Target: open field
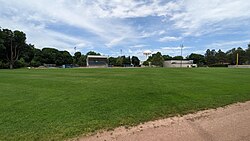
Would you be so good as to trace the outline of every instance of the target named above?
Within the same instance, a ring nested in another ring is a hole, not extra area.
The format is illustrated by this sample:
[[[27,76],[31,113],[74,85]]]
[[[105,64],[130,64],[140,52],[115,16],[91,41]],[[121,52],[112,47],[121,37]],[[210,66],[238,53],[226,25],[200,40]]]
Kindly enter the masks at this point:
[[[100,129],[111,129],[118,126],[125,125],[133,125],[154,119],[192,112],[199,110],[218,107],[241,101],[245,101],[250,100],[250,69],[209,68],[187,69],[142,68],[138,69],[107,68],[105,69],[55,69],[33,70],[20,69],[18,70],[0,70],[0,140],[61,140],[96,131]]]

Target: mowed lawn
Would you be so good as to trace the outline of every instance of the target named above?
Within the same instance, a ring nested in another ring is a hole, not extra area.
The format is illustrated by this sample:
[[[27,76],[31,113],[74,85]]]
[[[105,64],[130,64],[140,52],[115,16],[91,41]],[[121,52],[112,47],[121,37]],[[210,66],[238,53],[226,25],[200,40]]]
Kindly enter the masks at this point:
[[[193,112],[199,110],[218,107],[237,102],[241,102],[250,100],[250,69],[207,68],[185,69],[147,68],[108,68],[104,69],[34,69],[0,70],[0,140],[60,140],[72,138],[85,134],[97,131],[101,129],[111,129],[118,126],[134,125],[143,122],[155,119]]]

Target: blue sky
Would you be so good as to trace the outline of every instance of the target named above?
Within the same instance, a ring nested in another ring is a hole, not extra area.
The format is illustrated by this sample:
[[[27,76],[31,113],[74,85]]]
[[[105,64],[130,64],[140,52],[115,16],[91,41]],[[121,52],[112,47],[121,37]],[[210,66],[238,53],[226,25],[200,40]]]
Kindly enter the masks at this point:
[[[191,53],[197,53],[204,54],[207,48],[226,51],[234,47],[241,47],[246,48],[250,40],[250,4],[249,0],[156,0],[61,0],[17,0],[0,0],[0,27],[15,30],[21,30],[25,32],[27,36],[27,42],[33,44],[38,48],[49,47],[53,47],[62,50],[66,50],[73,54],[75,48],[84,54],[91,50],[98,52],[104,55],[115,56],[121,56],[120,49],[123,55],[135,55],[144,60],[143,51],[148,50],[155,52],[159,51],[172,56],[180,55],[180,44],[184,45],[183,55],[185,56]]]

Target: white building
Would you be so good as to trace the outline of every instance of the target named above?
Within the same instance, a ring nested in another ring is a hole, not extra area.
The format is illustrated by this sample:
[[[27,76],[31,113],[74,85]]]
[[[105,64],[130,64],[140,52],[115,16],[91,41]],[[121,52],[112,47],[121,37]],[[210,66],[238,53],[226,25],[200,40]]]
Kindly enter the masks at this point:
[[[167,61],[164,61],[163,66],[164,67],[176,68],[180,67],[185,68],[197,67],[197,64],[195,64],[194,65],[193,60],[171,60]]]

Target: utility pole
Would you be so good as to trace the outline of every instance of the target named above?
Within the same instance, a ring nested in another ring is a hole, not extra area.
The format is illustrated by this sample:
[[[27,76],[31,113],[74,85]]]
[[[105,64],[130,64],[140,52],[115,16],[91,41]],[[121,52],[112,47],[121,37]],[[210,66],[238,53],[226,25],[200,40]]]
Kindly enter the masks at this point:
[[[183,44],[180,45],[181,51],[181,62],[180,66],[182,69],[182,58],[183,60],[182,54],[182,50],[184,46],[183,45]]]

